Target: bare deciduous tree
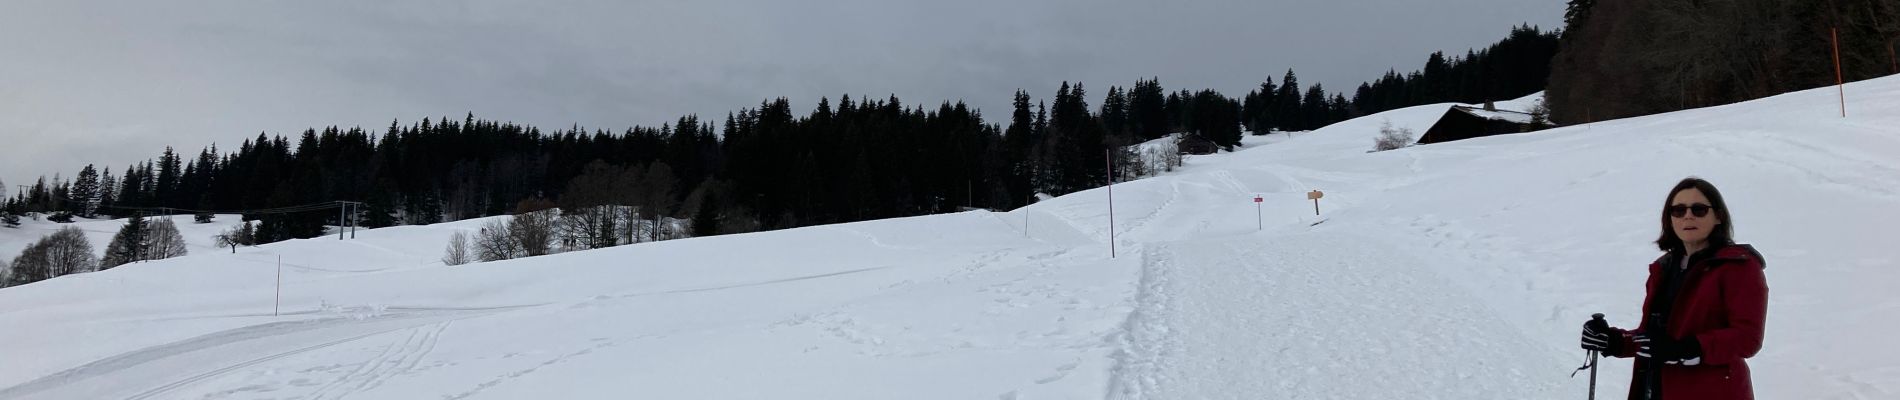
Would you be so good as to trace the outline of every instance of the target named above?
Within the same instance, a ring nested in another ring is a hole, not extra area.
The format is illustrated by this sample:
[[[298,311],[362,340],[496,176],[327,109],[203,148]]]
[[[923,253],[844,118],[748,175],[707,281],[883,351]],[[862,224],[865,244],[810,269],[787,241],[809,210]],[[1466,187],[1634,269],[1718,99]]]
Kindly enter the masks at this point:
[[[39,240],[26,248],[21,255],[13,260],[8,276],[1,286],[16,286],[70,274],[92,272],[98,269],[99,260],[94,256],[89,242],[82,231],[75,227],[65,227]]]
[[[497,261],[521,257],[524,252],[519,248],[519,244],[510,233],[509,222],[505,219],[495,218],[487,221],[477,235],[476,246],[476,256],[482,261]]]
[[[615,202],[617,184],[615,177],[622,170],[597,159],[584,167],[582,174],[569,181],[558,205],[562,210],[557,233],[563,248],[577,250],[609,247],[619,244],[617,209]]]
[[[446,265],[452,266],[468,264],[473,261],[470,250],[470,245],[467,232],[457,231],[451,237],[441,261]]]
[[[1414,133],[1408,128],[1397,128],[1393,127],[1390,121],[1384,121],[1380,129],[1380,134],[1375,140],[1375,146],[1374,151],[1384,151],[1397,149],[1406,147],[1413,144]]]
[[[147,226],[148,233],[144,236],[148,241],[146,246],[147,254],[144,260],[156,260],[182,256],[187,254],[186,242],[170,217],[158,218]]]
[[[522,252],[522,256],[539,256],[551,253],[554,235],[555,221],[559,213],[558,209],[546,209],[538,211],[529,212],[513,215],[508,224],[509,234],[517,242],[517,246]]]
[[[233,227],[214,236],[213,239],[217,246],[222,247],[230,247],[234,254],[238,246],[249,246],[255,244],[254,230],[250,221],[245,221],[243,224]]]

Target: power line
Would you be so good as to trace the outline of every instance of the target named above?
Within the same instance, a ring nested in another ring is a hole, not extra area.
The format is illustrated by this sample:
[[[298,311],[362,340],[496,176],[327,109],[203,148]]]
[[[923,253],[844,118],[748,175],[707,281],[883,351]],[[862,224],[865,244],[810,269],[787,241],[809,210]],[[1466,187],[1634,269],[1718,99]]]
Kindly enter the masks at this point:
[[[328,201],[298,205],[268,208],[244,210],[206,210],[172,207],[143,207],[108,205],[101,205],[100,208],[106,208],[133,211],[160,211],[162,215],[166,211],[178,211],[182,213],[235,214],[285,214],[342,208],[349,204],[359,205],[364,203],[359,202],[339,200]],[[47,196],[65,201],[78,203],[79,201],[64,196],[60,196],[48,191]]]

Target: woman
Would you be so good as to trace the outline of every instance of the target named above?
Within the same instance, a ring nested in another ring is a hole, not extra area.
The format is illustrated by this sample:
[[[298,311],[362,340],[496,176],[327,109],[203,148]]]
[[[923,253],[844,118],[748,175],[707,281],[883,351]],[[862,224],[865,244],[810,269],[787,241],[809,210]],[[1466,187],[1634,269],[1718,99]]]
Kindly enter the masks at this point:
[[[1761,349],[1768,290],[1764,279],[1765,260],[1750,246],[1732,242],[1733,222],[1729,208],[1712,183],[1691,176],[1677,184],[1666,200],[1661,217],[1661,234],[1656,243],[1665,254],[1650,265],[1641,324],[1631,331],[1610,327],[1601,319],[1586,322],[1582,336],[1582,348],[1621,358],[1636,357],[1629,400],[1753,399],[1750,371],[1745,361]]]

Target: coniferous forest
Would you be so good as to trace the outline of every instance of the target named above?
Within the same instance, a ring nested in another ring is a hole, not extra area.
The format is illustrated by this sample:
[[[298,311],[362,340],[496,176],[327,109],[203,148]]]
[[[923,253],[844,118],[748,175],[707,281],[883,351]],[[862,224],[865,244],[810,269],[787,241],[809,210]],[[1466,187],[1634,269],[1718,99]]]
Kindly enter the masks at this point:
[[[67,178],[39,179],[4,201],[7,219],[40,212],[54,219],[239,211],[258,223],[247,244],[319,236],[340,217],[335,207],[311,211],[330,201],[360,202],[347,217],[362,227],[424,224],[553,208],[628,207],[647,220],[688,219],[692,236],[742,232],[957,211],[964,208],[1009,209],[1031,203],[1037,194],[1058,195],[1105,185],[1112,156],[1118,181],[1153,173],[1128,146],[1178,133],[1197,134],[1231,151],[1246,130],[1259,134],[1313,129],[1356,116],[1418,104],[1516,98],[1542,89],[1559,34],[1523,25],[1495,45],[1456,56],[1432,53],[1420,71],[1390,72],[1347,93],[1301,84],[1293,71],[1265,79],[1258,89],[1236,98],[1211,90],[1166,90],[1155,77],[1101,90],[1066,81],[1046,100],[1019,89],[997,123],[962,103],[913,104],[891,97],[839,96],[796,107],[786,98],[771,99],[718,118],[690,115],[660,125],[611,130],[573,126],[560,128],[527,126],[473,116],[396,121],[379,128],[316,127],[291,136],[259,134],[235,144],[208,145],[193,152],[167,148],[155,159],[119,167],[88,166]]]
[[[1812,88],[1900,73],[1900,2],[1889,0],[1838,0],[1816,1],[1761,0],[1709,1],[1673,0],[1657,1],[1568,0],[1562,51],[1551,62],[1548,100],[1554,122],[1575,124],[1727,104]]]

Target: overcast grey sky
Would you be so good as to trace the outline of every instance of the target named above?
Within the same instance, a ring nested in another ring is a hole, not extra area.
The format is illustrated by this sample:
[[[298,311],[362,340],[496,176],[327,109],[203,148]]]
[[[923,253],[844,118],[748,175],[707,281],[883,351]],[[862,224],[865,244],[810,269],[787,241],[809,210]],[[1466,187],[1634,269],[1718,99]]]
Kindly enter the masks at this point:
[[[617,131],[633,125],[655,126],[689,113],[722,119],[728,112],[782,95],[807,112],[819,96],[896,94],[909,105],[961,100],[981,109],[992,122],[1004,123],[1010,96],[1019,87],[1044,100],[1065,80],[1085,82],[1094,108],[1108,87],[1155,75],[1168,90],[1213,88],[1235,97],[1292,67],[1306,84],[1321,82],[1331,91],[1342,91],[1391,69],[1416,70],[1433,50],[1463,51],[1502,39],[1512,26],[1526,22],[1549,29],[1560,25],[1563,0],[1103,1],[928,1],[853,0],[833,1],[706,0],[698,1],[132,1],[8,0],[0,4],[0,176],[10,189],[41,175],[71,176],[88,162],[111,167],[116,176],[126,164],[155,157],[168,144],[189,153],[214,143],[227,150],[260,132],[291,135],[313,126],[386,127],[390,121],[466,114],[559,129],[574,124]]]

